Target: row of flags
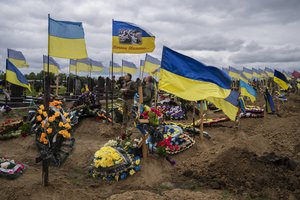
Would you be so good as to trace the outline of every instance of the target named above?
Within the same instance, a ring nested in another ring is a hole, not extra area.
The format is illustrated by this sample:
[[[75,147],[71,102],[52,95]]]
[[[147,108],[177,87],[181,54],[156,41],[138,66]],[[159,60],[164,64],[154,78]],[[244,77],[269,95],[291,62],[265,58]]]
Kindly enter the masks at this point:
[[[140,69],[147,73],[159,74],[160,78],[159,83],[159,89],[163,90],[184,99],[192,101],[207,100],[211,102],[221,109],[231,120],[235,120],[238,110],[240,92],[231,90],[231,78],[236,78],[241,80],[241,95],[249,96],[252,101],[255,101],[256,93],[251,86],[247,85],[248,80],[254,78],[261,78],[265,76],[269,76],[269,69],[261,70],[244,68],[242,72],[232,67],[228,68],[228,74],[218,68],[212,66],[208,66],[192,58],[177,52],[167,47],[163,47],[162,60],[157,59],[147,54],[145,60],[140,62]],[[49,62],[49,70],[58,73],[60,67],[53,57],[64,58],[70,59],[70,71],[101,71],[104,67],[101,62],[95,61],[89,58],[86,49],[83,26],[81,22],[71,22],[54,20],[49,17],[48,21],[49,25],[48,44],[48,56],[43,56],[44,69],[48,68]],[[113,21],[112,48],[112,53],[130,53],[132,54],[152,52],[155,47],[155,37],[150,33],[138,26],[131,23],[118,21]],[[14,84],[29,88],[30,89],[28,82],[16,66],[24,67],[27,63],[24,56],[15,52],[9,52],[6,66],[7,72],[6,80]],[[110,67],[111,71],[118,72],[127,72],[131,73],[136,72],[137,68],[135,64],[128,61],[122,60],[122,65],[111,62]],[[278,83],[281,87],[286,88],[287,80],[284,74],[275,70],[274,75],[274,81]],[[22,63],[17,61],[25,61]]]

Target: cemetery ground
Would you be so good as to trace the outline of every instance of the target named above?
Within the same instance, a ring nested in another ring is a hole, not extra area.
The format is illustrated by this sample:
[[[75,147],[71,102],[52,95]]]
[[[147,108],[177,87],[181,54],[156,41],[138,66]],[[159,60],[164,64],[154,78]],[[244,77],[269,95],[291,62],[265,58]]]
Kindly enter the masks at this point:
[[[105,124],[93,118],[84,119],[76,130],[75,135],[76,143],[73,151],[67,160],[60,168],[50,166],[49,187],[42,187],[41,163],[36,164],[35,159],[38,155],[34,135],[7,140],[0,141],[0,155],[26,164],[28,167],[24,174],[15,180],[0,179],[0,199],[84,199],[191,199],[288,199],[292,200],[300,199],[300,166],[295,163],[300,163],[300,94],[291,94],[279,114],[269,115],[265,114],[265,118],[257,118],[241,119],[241,125],[239,130],[232,128],[234,122],[224,122],[218,125],[204,128],[211,136],[210,140],[206,139],[202,143],[199,136],[195,137],[196,143],[191,149],[172,157],[176,161],[176,165],[172,166],[163,158],[156,155],[150,155],[141,161],[141,171],[125,180],[109,183],[92,178],[88,174],[88,169],[92,162],[94,153],[109,140],[121,135],[123,130],[119,124]],[[14,111],[7,117],[16,118],[21,117],[24,113]],[[260,96],[256,105],[264,106],[263,97]],[[272,162],[276,156],[284,158],[282,162]],[[140,136],[135,131],[132,136]],[[0,121],[5,118],[1,116]]]

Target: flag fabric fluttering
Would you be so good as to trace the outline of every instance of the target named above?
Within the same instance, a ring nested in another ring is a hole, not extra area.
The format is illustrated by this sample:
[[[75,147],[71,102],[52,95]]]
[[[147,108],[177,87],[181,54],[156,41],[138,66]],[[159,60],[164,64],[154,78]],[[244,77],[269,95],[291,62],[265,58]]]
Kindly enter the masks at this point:
[[[267,113],[269,114],[273,114],[275,111],[275,107],[274,102],[272,98],[272,97],[269,92],[268,89],[266,89],[264,95],[264,97],[266,104],[265,103],[266,107],[265,108]]]
[[[113,65],[112,65],[112,62],[110,61],[109,71],[111,74],[112,70],[112,66],[113,66],[113,71],[115,73],[121,73],[122,71],[122,67],[118,64],[114,62]]]
[[[93,60],[91,58],[92,72],[102,72],[104,69],[104,64],[103,66],[102,62]]]
[[[56,74],[59,74],[60,67],[58,63],[54,60],[55,59],[49,56],[49,72]],[[43,55],[43,70],[46,71],[48,70],[48,56]]]
[[[25,77],[19,70],[16,66],[7,59],[6,62],[6,81],[7,81],[13,84],[26,88],[30,91],[31,91],[31,89],[29,83]]]
[[[71,59],[70,58],[69,67],[69,71],[72,71],[77,72],[76,61],[77,60]]]
[[[258,69],[252,68],[252,72],[253,78],[261,79],[262,77],[262,76],[259,71]]]
[[[249,85],[245,82],[241,80],[240,80],[241,96],[246,96],[250,98],[251,102],[254,102],[256,100],[257,94],[255,90]]]
[[[62,58],[79,59],[88,58],[86,47],[84,35],[84,30],[81,22],[60,21],[49,18],[49,33],[48,37],[49,43],[49,51],[48,53],[50,56]]]
[[[142,70],[147,73],[151,73],[160,67],[161,63],[162,62],[158,59],[148,54],[146,54],[145,60]]]
[[[279,86],[285,90],[287,90],[289,88],[288,83],[288,81],[284,74],[276,70],[274,70],[274,82],[278,84]]]
[[[240,79],[240,74],[239,70],[236,69],[236,68],[229,66],[228,72],[229,76],[236,79]]]
[[[155,36],[154,36],[149,32],[139,26],[136,25],[128,22],[118,21],[113,20],[113,25],[112,46],[112,52],[115,53],[124,53],[135,54],[151,52],[155,49]]]
[[[91,59],[87,58],[83,59],[77,59],[76,62],[76,66],[77,72],[91,72],[92,68],[92,64]]]
[[[272,78],[273,76],[274,78],[274,71],[271,69],[267,67],[265,67],[265,72],[267,73],[268,77]]]
[[[27,63],[25,58],[22,52],[21,51],[11,50],[13,49],[8,49],[8,60],[15,66],[19,68],[28,67],[29,67],[28,63]]]
[[[238,111],[238,100],[239,94],[231,90],[231,78],[221,70],[215,67],[207,66],[197,60],[181,54],[164,46],[163,50],[161,66],[160,70],[159,89],[166,91],[179,97],[190,101],[207,100],[213,103],[225,113],[231,120],[235,120],[236,115]]]
[[[252,70],[245,67],[243,67],[243,72],[242,72],[245,76],[247,79],[252,79],[253,77]]]
[[[122,60],[122,69],[123,73],[125,73],[136,74],[137,70],[137,69],[136,65],[132,62],[126,61],[127,60]]]
[[[267,79],[268,75],[264,70],[260,69],[258,69],[258,71],[261,76],[261,78],[265,79],[266,77]]]

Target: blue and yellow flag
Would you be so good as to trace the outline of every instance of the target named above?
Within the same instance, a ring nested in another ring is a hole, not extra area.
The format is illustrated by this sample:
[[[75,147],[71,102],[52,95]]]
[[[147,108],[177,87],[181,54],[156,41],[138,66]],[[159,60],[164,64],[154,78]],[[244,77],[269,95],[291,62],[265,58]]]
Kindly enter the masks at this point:
[[[267,73],[268,77],[272,77],[270,78],[274,77],[274,71],[271,69],[267,67],[265,67],[265,72]]]
[[[288,81],[290,81],[292,78],[289,72],[287,72],[283,70],[282,73],[284,74]]]
[[[120,21],[113,21],[113,28],[112,49],[113,53],[125,53],[134,54],[152,52],[155,48],[155,36],[154,36],[149,32],[134,24],[126,22]]]
[[[264,78],[264,79],[268,77],[268,74],[263,70],[259,68],[258,70],[262,78]]]
[[[81,22],[58,21],[53,19],[49,18],[49,33],[48,37],[49,41],[49,51],[48,53],[50,56],[62,58],[79,59],[88,58],[84,36],[84,30]]]
[[[143,71],[147,73],[151,73],[153,72],[160,67],[161,63],[160,60],[154,57],[149,55],[150,54],[146,54],[144,65],[142,69]]]
[[[92,71],[95,72],[102,72],[104,70],[104,66],[103,66],[102,62],[98,61],[95,61],[91,59]]]
[[[272,98],[272,97],[267,89],[266,90],[264,94],[264,97],[266,104],[265,103],[266,107],[265,108],[267,113],[269,114],[273,114],[275,111],[275,107],[274,102]]]
[[[229,69],[228,69],[224,67],[222,67],[222,71],[226,73],[227,74],[229,74]]]
[[[27,63],[25,58],[22,52],[21,51],[11,50],[13,49],[8,49],[8,60],[15,66],[19,68],[28,67],[29,67],[28,63]]]
[[[243,82],[248,83],[249,81],[247,77],[241,72],[240,73],[240,80],[245,81]]]
[[[20,72],[18,68],[15,66],[7,59],[6,62],[6,81],[7,81],[13,84],[18,85],[22,87],[28,88],[29,90],[30,92],[31,90],[30,86],[27,80],[24,75]]]
[[[59,74],[60,67],[58,63],[51,57],[49,55],[49,72],[56,74]],[[48,56],[43,55],[43,68],[45,72],[47,72],[48,66]]]
[[[76,68],[77,72],[91,72],[92,68],[92,64],[91,59],[87,58],[83,59],[77,59],[76,62]]]
[[[284,74],[276,70],[274,70],[274,82],[278,84],[279,86],[285,90],[287,90],[289,88],[288,83],[288,81]]]
[[[72,71],[77,72],[77,66],[76,68],[77,63],[76,65],[76,60],[72,59],[70,59],[69,66],[69,71]]]
[[[125,73],[136,74],[137,70],[137,69],[136,65],[132,62],[126,61],[127,60],[122,60],[122,71]]]
[[[236,116],[238,112],[239,108],[239,103],[238,99],[240,95],[239,92],[232,90],[231,89],[229,96],[224,99],[225,98],[208,97],[207,100],[212,103],[218,108],[222,110],[224,114],[228,116],[230,120],[234,121],[236,120]]]
[[[207,99],[209,97],[226,98],[229,96],[231,89],[231,81],[230,77],[221,70],[215,67],[209,67],[194,59],[174,51],[164,46],[162,56],[162,61],[160,71],[159,89],[163,90],[184,99],[191,101],[195,101]]]
[[[229,76],[236,79],[240,79],[240,74],[239,70],[236,69],[236,68],[229,66],[229,68],[228,72]]]
[[[112,67],[113,65],[113,71],[115,73],[121,73],[122,71],[122,67],[118,64],[114,62],[113,64],[112,66],[112,63],[110,60],[110,65],[109,70],[110,74],[112,71]]]
[[[253,77],[253,75],[252,70],[247,68],[243,67],[243,72],[242,72],[247,79],[252,79]]]
[[[256,100],[257,94],[255,90],[249,85],[245,82],[241,80],[240,81],[241,95],[244,96],[246,96],[250,98],[251,102],[254,102]]]
[[[252,68],[252,72],[253,78],[261,79],[262,77],[258,69]]]

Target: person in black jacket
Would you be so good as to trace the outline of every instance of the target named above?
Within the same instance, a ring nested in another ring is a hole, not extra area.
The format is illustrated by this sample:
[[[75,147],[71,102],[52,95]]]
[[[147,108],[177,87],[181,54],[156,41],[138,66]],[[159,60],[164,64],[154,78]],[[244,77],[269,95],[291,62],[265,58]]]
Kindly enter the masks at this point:
[[[123,101],[123,125],[126,129],[128,121],[128,120],[131,116],[131,113],[134,102],[134,96],[136,92],[136,83],[131,80],[132,76],[132,75],[128,73],[128,74],[125,75],[124,80],[125,80],[123,86],[121,90]]]

